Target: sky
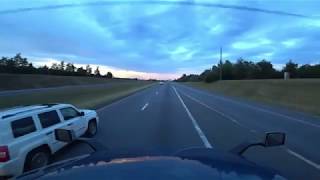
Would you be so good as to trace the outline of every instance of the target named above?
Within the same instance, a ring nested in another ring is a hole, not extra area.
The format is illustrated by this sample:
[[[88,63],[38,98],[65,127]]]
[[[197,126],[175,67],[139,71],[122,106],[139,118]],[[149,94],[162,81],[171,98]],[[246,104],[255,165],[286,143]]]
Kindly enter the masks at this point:
[[[48,65],[62,60],[73,63],[78,67],[91,63],[93,68],[99,66],[102,73],[110,71],[117,77],[169,79],[179,78],[184,73],[199,73],[215,64],[219,61],[219,48],[223,47],[223,59],[234,62],[240,57],[257,62],[263,59],[271,61],[278,70],[290,59],[300,64],[313,64],[320,63],[320,13],[318,9],[320,3],[315,0],[265,0],[236,0],[150,1],[140,1],[119,0],[115,1],[61,0],[1,0],[0,13],[0,56],[12,56],[19,52],[37,66]]]

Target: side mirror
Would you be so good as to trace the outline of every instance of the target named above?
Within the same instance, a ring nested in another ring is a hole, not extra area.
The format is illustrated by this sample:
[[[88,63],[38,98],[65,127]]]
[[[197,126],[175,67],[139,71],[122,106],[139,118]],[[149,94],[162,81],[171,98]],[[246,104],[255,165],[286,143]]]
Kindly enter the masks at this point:
[[[73,142],[75,139],[75,135],[73,130],[59,129],[55,129],[54,134],[55,132],[55,138],[58,142],[59,141],[67,143]]]
[[[269,132],[271,133],[266,133],[266,134],[265,138],[263,142],[245,142],[237,146],[230,150],[231,153],[234,153],[240,155],[241,157],[243,153],[251,147],[256,146],[270,147],[283,145],[285,144],[286,134],[281,132]]]
[[[109,149],[107,148],[98,142],[94,140],[85,138],[74,138],[76,137],[74,132],[73,130],[61,129],[55,129],[54,133],[55,135],[55,139],[58,141],[68,143],[72,143],[70,142],[77,143],[82,143],[86,144],[90,146],[94,152],[99,151],[105,151]]]
[[[266,134],[265,143],[264,142],[265,146],[265,147],[269,147],[276,146],[284,145],[286,137],[285,133],[277,132],[271,132],[273,133],[268,133]]]
[[[81,111],[79,114],[79,116],[84,116],[85,114],[85,113]]]

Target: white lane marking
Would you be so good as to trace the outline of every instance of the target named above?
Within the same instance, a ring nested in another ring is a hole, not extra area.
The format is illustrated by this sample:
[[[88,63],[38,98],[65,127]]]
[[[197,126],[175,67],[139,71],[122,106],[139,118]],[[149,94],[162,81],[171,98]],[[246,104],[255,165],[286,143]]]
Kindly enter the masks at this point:
[[[156,95],[158,95],[159,94],[157,90]]]
[[[237,104],[248,107],[252,109],[253,109],[267,113],[277,116],[279,116],[288,119],[298,122],[303,123],[301,124],[309,125],[315,127],[320,128],[320,125],[312,123],[299,119],[289,116],[275,112],[274,112],[270,110],[265,109],[254,106],[240,102],[239,102],[229,99],[223,97],[219,97],[214,95],[205,93],[206,92],[197,91],[188,87],[186,88],[189,89],[193,91],[201,93],[206,95],[209,96],[226,101],[233,102],[231,103]]]
[[[206,148],[213,148],[211,144],[209,142],[205,135],[199,126],[197,122],[187,107],[182,99],[174,86],[172,86],[178,98],[185,109],[194,126]]]
[[[307,159],[301,155],[289,149],[286,149],[287,152],[292,155],[308,164],[319,170],[320,170],[320,165],[308,159]]]
[[[141,109],[141,111],[143,111],[148,107],[149,103],[146,103]]]
[[[202,102],[186,94],[187,93],[181,93],[183,94],[192,100],[209,109],[217,113],[223,117],[225,117],[225,118],[230,120],[236,124],[247,129],[249,128],[239,123],[237,120],[230,116],[222,112],[217,110]]]
[[[289,149],[286,149],[287,152],[292,155],[308,164],[317,169],[320,170],[320,165],[308,159],[307,159],[303,156]],[[191,99],[208,108],[218,113],[220,113],[220,112],[214,109],[198,100],[184,93],[182,93]],[[252,129],[251,131],[250,129],[251,132],[256,133],[257,131]],[[223,112],[221,115],[225,115]],[[236,120],[232,122],[237,122]],[[226,117],[228,117],[227,115]]]
[[[302,120],[292,117],[282,114],[274,112],[264,109],[251,106],[249,107],[254,108],[267,113],[275,115],[289,119],[294,121],[299,122],[303,124],[308,125],[315,127],[320,128],[320,125],[319,125],[312,123]]]
[[[98,109],[95,111],[99,112],[103,111],[108,108],[114,106],[127,100],[143,93],[147,93],[145,92],[150,90],[148,89],[155,85],[156,84],[152,84],[154,85],[150,85],[146,87],[143,87],[143,88],[136,91],[131,94],[131,95],[123,97],[124,98],[120,98],[120,100],[118,100],[112,103]]]

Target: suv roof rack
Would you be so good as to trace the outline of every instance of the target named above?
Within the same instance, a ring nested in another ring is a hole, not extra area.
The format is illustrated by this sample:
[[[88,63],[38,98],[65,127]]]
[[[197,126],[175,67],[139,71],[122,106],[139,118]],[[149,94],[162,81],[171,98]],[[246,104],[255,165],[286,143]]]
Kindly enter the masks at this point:
[[[57,103],[44,103],[40,104],[30,104],[24,105],[21,107],[34,106],[44,106],[51,107],[59,104]],[[20,107],[22,106],[17,106]]]
[[[41,106],[46,106],[51,107],[59,104],[55,103],[45,103],[43,104],[38,104]]]
[[[15,113],[5,115],[1,117],[3,119],[11,117],[16,115],[19,114],[27,112],[36,110],[46,108],[44,107],[39,107],[37,108],[31,109]],[[47,103],[46,104],[42,104],[30,105],[26,105],[21,107],[34,106],[45,106],[49,108],[59,104],[55,103]],[[13,107],[12,109],[14,109]]]

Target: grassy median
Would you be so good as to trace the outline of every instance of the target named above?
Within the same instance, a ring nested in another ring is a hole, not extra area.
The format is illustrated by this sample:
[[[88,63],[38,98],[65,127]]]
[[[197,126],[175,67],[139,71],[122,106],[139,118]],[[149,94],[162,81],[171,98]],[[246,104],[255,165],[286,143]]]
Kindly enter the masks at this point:
[[[41,93],[37,92],[32,92],[25,94],[14,95],[8,96],[0,96],[0,108],[4,108],[24,105],[44,103],[70,103],[75,105],[81,108],[89,108],[96,109],[100,107],[104,106],[118,99],[133,93],[137,91],[148,87],[152,85],[149,81],[133,81],[132,82],[122,83],[116,83],[111,86],[103,87],[104,86],[92,87],[81,87],[83,88],[76,87],[72,88],[51,90],[42,91]]]
[[[186,84],[199,88],[200,88],[214,92],[221,93],[225,95],[240,97],[261,102],[265,103],[274,104],[285,106],[293,109],[310,113],[320,116],[320,79],[292,79],[290,80],[231,80],[219,81],[214,83],[192,82]]]
[[[120,79],[115,78],[111,79],[95,77],[77,76],[61,76],[53,75],[31,74],[1,74],[0,72],[0,91],[9,90],[31,89],[36,88],[40,88],[57,87],[61,86],[84,85],[89,85],[102,84],[118,82],[131,82],[136,80]]]

